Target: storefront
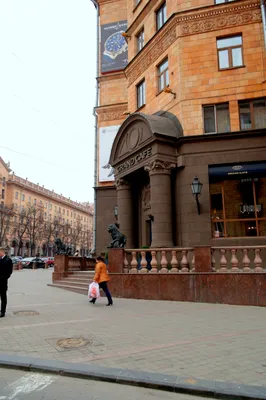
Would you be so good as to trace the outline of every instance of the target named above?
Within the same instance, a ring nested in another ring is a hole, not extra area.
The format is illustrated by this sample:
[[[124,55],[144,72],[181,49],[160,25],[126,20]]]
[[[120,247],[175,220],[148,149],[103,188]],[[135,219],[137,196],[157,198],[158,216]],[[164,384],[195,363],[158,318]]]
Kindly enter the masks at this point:
[[[100,188],[97,193],[97,249],[101,252],[105,251],[109,238],[107,231],[108,224],[118,222],[121,231],[127,236],[127,248],[154,247],[173,247],[216,246],[266,244],[266,130],[258,130],[211,135],[183,136],[181,124],[171,115],[164,116],[136,113],[128,117],[119,130],[113,145],[110,162],[115,171],[116,187]],[[199,198],[200,214],[191,189],[191,183],[196,175],[204,186]],[[114,218],[113,208],[118,205],[118,213],[117,222]]]

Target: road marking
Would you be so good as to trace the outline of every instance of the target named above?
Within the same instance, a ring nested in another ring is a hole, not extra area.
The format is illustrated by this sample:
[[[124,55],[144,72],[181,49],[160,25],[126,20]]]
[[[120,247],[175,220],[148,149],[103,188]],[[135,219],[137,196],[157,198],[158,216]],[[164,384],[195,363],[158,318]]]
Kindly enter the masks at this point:
[[[35,391],[41,391],[45,389],[45,388],[53,383],[57,377],[53,376],[49,376],[38,373],[34,373],[32,374],[28,374],[17,380],[8,386],[11,390],[12,391],[10,395],[9,394],[8,399],[12,400],[13,399],[20,394],[29,394]]]

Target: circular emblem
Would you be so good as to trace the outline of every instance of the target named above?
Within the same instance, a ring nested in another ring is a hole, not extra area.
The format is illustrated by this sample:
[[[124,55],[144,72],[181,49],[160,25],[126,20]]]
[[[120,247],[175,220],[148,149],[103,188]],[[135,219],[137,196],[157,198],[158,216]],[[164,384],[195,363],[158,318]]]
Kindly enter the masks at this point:
[[[77,348],[85,346],[92,343],[88,340],[82,337],[78,337],[74,338],[69,338],[59,339],[56,343],[57,346],[66,349],[73,348]]]
[[[243,167],[240,165],[235,165],[237,166],[233,166],[232,169],[235,171],[240,171]]]
[[[120,32],[116,32],[109,36],[104,45],[104,52],[103,54],[109,57],[114,60],[119,55],[127,51],[127,43],[125,39],[122,35],[123,31],[118,31]]]

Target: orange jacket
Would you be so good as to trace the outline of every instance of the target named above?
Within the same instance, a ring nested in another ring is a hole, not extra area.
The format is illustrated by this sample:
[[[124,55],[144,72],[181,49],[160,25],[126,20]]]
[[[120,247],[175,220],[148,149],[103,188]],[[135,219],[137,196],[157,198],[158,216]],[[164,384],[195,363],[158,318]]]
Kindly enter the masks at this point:
[[[100,262],[96,264],[95,270],[94,281],[98,283],[105,282],[109,281],[110,279],[109,275],[108,274],[106,265],[104,262]]]

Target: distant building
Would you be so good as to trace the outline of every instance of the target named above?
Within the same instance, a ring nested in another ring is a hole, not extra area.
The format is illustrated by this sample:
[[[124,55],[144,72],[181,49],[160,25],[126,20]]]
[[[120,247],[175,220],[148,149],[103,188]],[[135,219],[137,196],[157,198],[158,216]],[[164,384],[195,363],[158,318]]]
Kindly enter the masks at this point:
[[[55,237],[59,237],[64,242],[70,245],[75,249],[79,249],[81,255],[89,254],[92,247],[93,223],[93,210],[89,203],[81,204],[45,188],[39,184],[35,184],[12,173],[10,165],[5,163],[0,156],[0,245],[6,245],[10,247],[10,253],[30,256],[38,253],[42,255],[53,255]]]

